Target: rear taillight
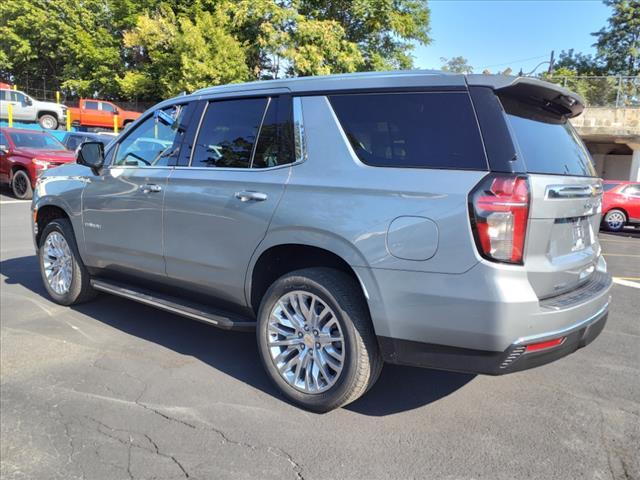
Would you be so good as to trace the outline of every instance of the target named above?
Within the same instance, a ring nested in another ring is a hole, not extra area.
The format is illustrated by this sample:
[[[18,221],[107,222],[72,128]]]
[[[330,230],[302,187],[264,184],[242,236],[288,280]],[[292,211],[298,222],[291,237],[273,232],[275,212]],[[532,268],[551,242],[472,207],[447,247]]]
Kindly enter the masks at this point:
[[[470,218],[478,249],[482,256],[490,260],[509,263],[522,264],[529,209],[529,191],[527,178],[523,176],[505,175],[491,175],[484,178],[470,195]]]

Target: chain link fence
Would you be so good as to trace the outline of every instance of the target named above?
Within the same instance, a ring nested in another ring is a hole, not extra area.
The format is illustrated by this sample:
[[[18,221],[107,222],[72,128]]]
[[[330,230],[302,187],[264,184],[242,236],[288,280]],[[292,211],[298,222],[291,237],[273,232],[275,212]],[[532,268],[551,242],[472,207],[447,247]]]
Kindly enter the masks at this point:
[[[615,107],[619,108],[632,107],[640,107],[640,75],[638,76],[545,76],[544,80],[559,84],[566,88],[579,94],[585,99],[587,106],[594,107]]]

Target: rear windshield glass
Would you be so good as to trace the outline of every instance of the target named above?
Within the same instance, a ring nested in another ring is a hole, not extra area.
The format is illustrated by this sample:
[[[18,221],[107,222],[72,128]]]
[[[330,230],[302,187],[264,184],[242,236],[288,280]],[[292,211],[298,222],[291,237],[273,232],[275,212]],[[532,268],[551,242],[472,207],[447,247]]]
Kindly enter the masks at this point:
[[[365,164],[380,167],[404,167],[487,170],[487,164],[478,127],[469,96],[466,92],[431,92],[427,93],[388,93],[332,95],[330,101],[346,135],[359,159]]]
[[[11,138],[16,147],[54,150],[66,150],[65,146],[52,136],[46,133],[32,132],[34,133],[26,132],[11,132]]]
[[[578,176],[597,176],[589,153],[575,130],[568,121],[561,121],[556,117],[549,117],[547,121],[543,116],[538,116],[534,119],[512,114],[507,108],[507,117],[511,127],[528,172],[533,173]]]

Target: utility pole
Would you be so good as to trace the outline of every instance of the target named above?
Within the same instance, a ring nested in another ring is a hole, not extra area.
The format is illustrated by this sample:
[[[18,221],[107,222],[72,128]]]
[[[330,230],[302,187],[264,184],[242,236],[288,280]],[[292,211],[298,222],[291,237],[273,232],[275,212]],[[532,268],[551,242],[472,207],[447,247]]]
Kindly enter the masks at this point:
[[[552,73],[554,65],[555,60],[554,56],[554,52],[552,49],[550,56],[548,71],[549,76]]]

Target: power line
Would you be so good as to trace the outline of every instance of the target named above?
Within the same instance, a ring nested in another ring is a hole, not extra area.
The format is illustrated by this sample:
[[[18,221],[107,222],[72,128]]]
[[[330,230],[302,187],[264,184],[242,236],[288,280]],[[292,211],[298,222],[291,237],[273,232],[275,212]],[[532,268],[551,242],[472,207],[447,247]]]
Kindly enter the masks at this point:
[[[514,63],[527,61],[540,59],[543,58],[547,58],[547,55],[542,55],[534,57],[528,58],[515,60],[498,64],[489,65],[487,66],[481,67],[481,69],[486,69],[494,67],[509,65],[513,65]]]

